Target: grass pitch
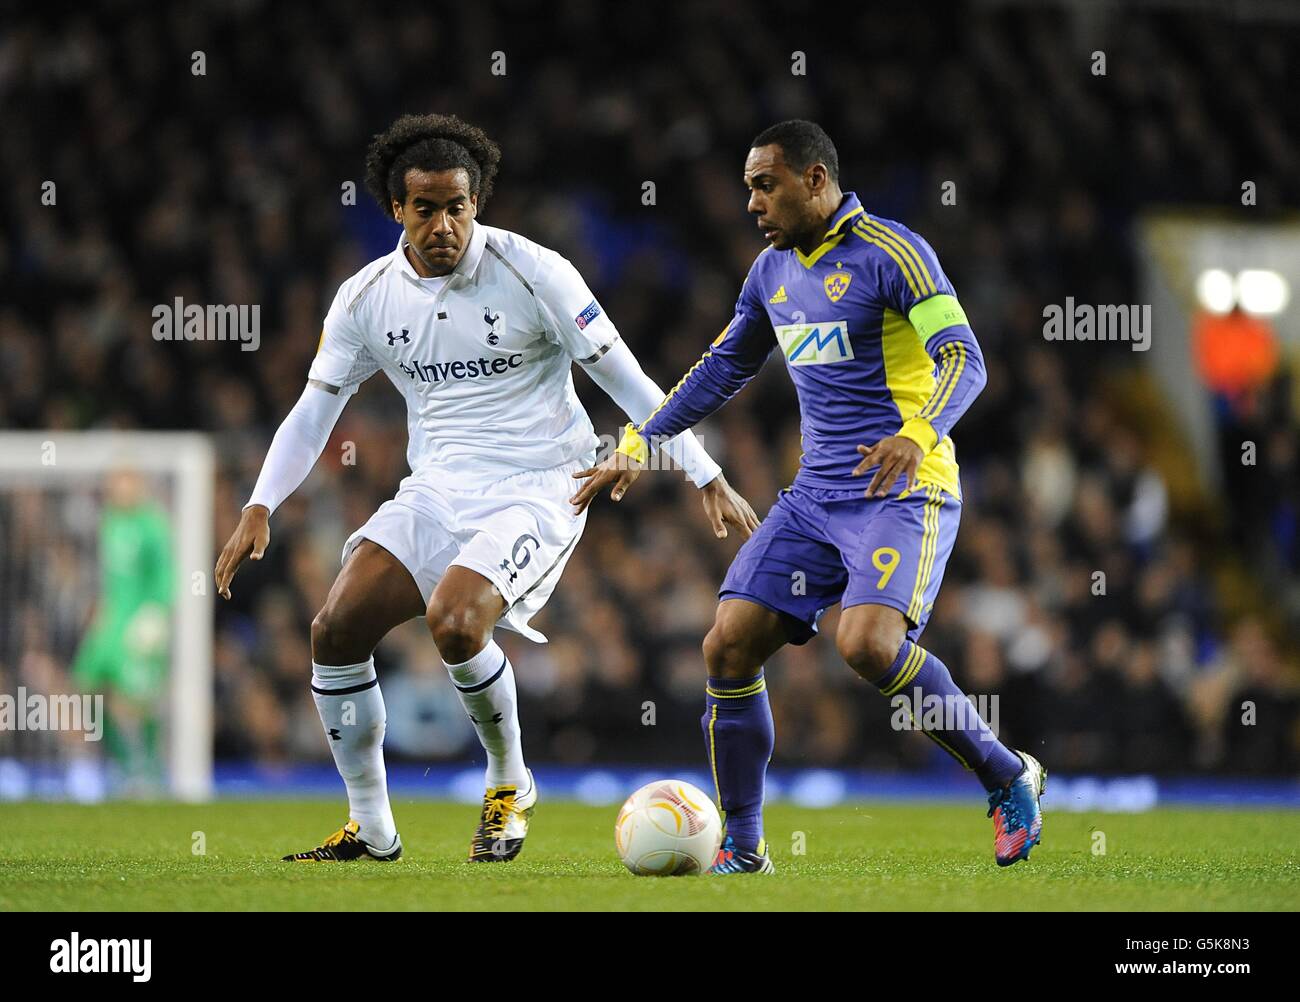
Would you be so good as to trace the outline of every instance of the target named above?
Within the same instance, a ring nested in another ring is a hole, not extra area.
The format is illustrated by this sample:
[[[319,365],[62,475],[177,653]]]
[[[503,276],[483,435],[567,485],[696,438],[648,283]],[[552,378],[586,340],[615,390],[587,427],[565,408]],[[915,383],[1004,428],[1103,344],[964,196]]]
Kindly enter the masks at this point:
[[[463,860],[477,816],[477,805],[414,801],[394,804],[406,852],[401,862],[299,865],[278,862],[279,855],[313,846],[342,822],[338,802],[257,802],[187,806],[136,803],[98,806],[7,804],[0,848],[0,910],[620,910],[1300,910],[1300,813],[1161,810],[1145,814],[1047,813],[1043,842],[1029,859],[1003,871],[993,861],[991,825],[980,806],[854,805],[825,810],[776,805],[767,811],[767,832],[778,871],[774,878],[635,878],[624,869],[614,853],[612,827],[617,808],[542,801],[523,853],[514,863],[468,865]],[[194,854],[200,832],[206,854]]]

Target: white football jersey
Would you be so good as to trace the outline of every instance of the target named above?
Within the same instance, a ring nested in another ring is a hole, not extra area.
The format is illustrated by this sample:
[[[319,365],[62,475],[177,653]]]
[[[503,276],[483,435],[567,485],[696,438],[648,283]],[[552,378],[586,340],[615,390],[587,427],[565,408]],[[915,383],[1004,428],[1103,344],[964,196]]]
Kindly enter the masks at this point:
[[[575,268],[563,256],[514,233],[474,221],[468,248],[450,276],[424,279],[415,272],[404,254],[405,233],[392,253],[367,265],[341,285],[329,310],[309,378],[348,394],[380,368],[405,397],[408,411],[408,460],[413,474],[433,469],[456,476],[458,484],[485,484],[522,471],[554,468],[593,454],[598,440],[574,389],[571,361],[595,362],[620,336]]]

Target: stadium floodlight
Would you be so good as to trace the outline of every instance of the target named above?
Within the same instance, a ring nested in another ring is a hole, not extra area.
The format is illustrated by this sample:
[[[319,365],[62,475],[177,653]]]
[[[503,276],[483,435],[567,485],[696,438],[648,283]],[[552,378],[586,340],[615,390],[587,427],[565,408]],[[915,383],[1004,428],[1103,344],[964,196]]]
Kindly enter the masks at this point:
[[[1282,312],[1289,301],[1289,286],[1283,275],[1271,269],[1247,269],[1240,271],[1236,278],[1237,299],[1244,311],[1257,316],[1273,316]]]
[[[1236,289],[1234,279],[1226,270],[1215,268],[1202,271],[1196,280],[1196,292],[1199,303],[1206,310],[1215,314],[1225,314],[1231,311],[1236,303]]]
[[[0,639],[0,662],[10,661],[9,679],[22,664],[51,664],[76,686],[104,691],[109,698],[127,694],[156,710],[150,746],[172,796],[187,801],[209,800],[212,791],[213,679],[212,604],[214,453],[208,437],[197,432],[49,431],[0,433]],[[12,767],[35,775],[74,774],[87,763],[74,742],[21,743],[17,745],[0,753]],[[124,610],[120,629],[103,627],[105,606]],[[148,562],[133,558],[140,540],[157,554]],[[66,795],[57,783],[36,786],[37,795]],[[83,680],[92,674],[98,681],[88,686]],[[85,625],[92,609],[97,619]]]

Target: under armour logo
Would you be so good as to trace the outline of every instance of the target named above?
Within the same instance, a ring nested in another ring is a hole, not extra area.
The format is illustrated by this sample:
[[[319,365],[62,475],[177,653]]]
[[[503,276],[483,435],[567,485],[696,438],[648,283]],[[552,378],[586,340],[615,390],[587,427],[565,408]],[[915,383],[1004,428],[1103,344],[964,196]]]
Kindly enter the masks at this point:
[[[341,740],[341,734],[338,728],[330,728],[328,733],[331,740],[335,740],[336,741]]]
[[[491,719],[490,723],[499,724],[503,718],[503,714],[501,712],[497,712]],[[477,726],[480,722],[480,721],[470,713],[470,720]]]
[[[405,344],[410,344],[410,335],[408,329],[402,329],[399,335],[392,332],[386,332],[386,336],[390,347],[395,345],[399,339]]]

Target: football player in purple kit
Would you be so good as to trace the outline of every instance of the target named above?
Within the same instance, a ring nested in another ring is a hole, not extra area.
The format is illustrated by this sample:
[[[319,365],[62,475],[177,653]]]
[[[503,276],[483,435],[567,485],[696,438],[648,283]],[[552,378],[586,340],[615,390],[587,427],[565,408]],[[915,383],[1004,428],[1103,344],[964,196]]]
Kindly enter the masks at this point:
[[[751,212],[769,245],[750,267],[730,323],[646,421],[627,428],[618,450],[599,466],[574,475],[583,482],[571,501],[581,512],[606,485],[617,502],[646,465],[651,442],[665,441],[717,410],[757,373],[773,348],[779,347],[798,394],[804,454],[798,474],[738,553],[721,587],[716,619],[702,646],[708,674],[703,729],[726,832],[712,873],[773,872],[762,830],[763,782],[775,739],[762,665],[786,643],[807,643],[826,609],[841,604],[836,648],[852,668],[887,696],[906,695],[910,705],[941,705],[956,713],[924,714],[918,727],[984,783],[995,827],[995,860],[1004,867],[1026,857],[1040,838],[1045,770],[1033,756],[1003,746],[966,698],[943,663],[919,644],[955,540],[962,502],[951,429],[986,383],[982,354],[955,293],[929,244],[898,222],[870,215],[852,192],[840,191],[838,154],[826,133],[812,122],[787,120],[762,132],[753,142],[743,170]]]

